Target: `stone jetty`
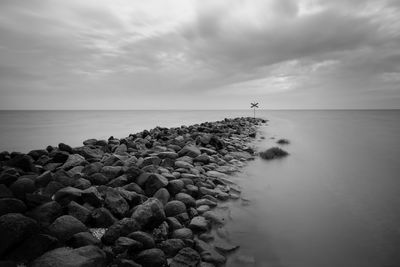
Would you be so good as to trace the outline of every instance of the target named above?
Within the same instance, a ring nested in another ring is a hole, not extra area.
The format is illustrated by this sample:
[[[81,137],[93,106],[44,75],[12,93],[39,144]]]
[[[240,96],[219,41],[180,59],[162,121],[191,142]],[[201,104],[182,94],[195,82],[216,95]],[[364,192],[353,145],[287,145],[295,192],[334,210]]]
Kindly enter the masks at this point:
[[[172,128],[158,127],[140,132],[121,139],[111,137],[107,140],[87,139],[80,148],[61,143],[57,147],[49,146],[45,149],[33,150],[26,154],[14,152],[0,152],[0,266],[31,266],[36,267],[59,266],[133,266],[155,267],[162,266],[224,266],[227,254],[238,247],[234,244],[223,243],[213,244],[210,232],[213,227],[225,223],[214,210],[221,202],[239,198],[240,190],[230,180],[230,174],[236,172],[254,157],[255,153],[249,145],[256,135],[256,127],[266,121],[245,117]]]

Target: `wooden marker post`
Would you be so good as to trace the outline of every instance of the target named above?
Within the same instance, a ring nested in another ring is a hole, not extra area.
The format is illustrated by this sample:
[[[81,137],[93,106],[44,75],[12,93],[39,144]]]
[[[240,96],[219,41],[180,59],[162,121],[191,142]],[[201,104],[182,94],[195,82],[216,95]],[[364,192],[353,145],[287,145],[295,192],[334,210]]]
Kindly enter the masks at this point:
[[[260,103],[251,103],[251,108],[253,108],[254,114],[254,120],[255,118],[255,112],[256,108],[259,108],[258,104]]]

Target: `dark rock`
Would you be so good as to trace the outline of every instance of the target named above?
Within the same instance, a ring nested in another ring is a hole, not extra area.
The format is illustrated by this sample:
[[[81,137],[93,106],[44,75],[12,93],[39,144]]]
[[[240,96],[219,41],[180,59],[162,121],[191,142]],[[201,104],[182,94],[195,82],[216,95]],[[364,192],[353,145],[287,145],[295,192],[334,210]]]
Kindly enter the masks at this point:
[[[161,188],[156,192],[155,193],[153,197],[159,199],[162,204],[164,205],[169,201],[170,197],[170,195],[167,189],[163,188]]]
[[[24,213],[26,210],[26,205],[21,200],[14,198],[4,198],[0,199],[0,216],[1,216],[8,213]]]
[[[91,223],[94,227],[103,228],[107,228],[114,224],[118,221],[112,214],[109,210],[103,207],[99,208],[98,208],[92,211],[91,215]]]
[[[104,153],[101,149],[88,147],[89,146],[85,146],[75,151],[84,157],[88,160],[99,160],[103,157]]]
[[[72,147],[71,147],[68,145],[63,143],[59,143],[58,146],[59,150],[67,152],[70,154],[73,154],[73,150]]]
[[[50,225],[56,218],[62,215],[62,208],[57,202],[53,201],[41,205],[28,212],[27,215],[28,216],[36,220],[42,227],[46,227]]]
[[[52,157],[52,162],[57,163],[65,163],[69,156],[69,153],[64,151],[52,151],[50,154],[51,159]]]
[[[168,180],[163,176],[159,174],[153,173],[147,178],[145,185],[145,191],[147,196],[153,196],[156,191],[168,185]]]
[[[34,182],[37,187],[44,187],[53,179],[53,175],[51,171],[46,171],[40,175],[36,178]]]
[[[167,217],[173,217],[179,214],[186,212],[186,207],[184,203],[180,201],[176,200],[172,200],[166,204],[164,209]]]
[[[130,238],[126,237],[120,237],[116,240],[115,245],[113,251],[118,254],[119,254],[129,249],[132,252],[136,252],[142,248],[142,244],[139,242]]]
[[[52,181],[48,183],[48,184],[43,191],[43,194],[49,196],[53,196],[56,192],[65,187],[64,185],[58,182]]]
[[[99,247],[95,246],[85,246],[80,248],[72,249],[64,247],[58,248],[47,252],[40,257],[33,261],[30,267],[52,267],[56,266],[63,267],[106,267],[106,257],[105,253]]]
[[[125,174],[128,180],[128,182],[135,182],[138,176],[139,177],[143,172],[138,167],[134,166],[133,166],[129,168],[125,171]]]
[[[118,263],[118,267],[141,267],[143,266],[137,263],[132,260],[124,259],[119,259]]]
[[[196,203],[195,199],[191,196],[185,193],[179,193],[175,195],[175,199],[180,201],[184,203],[186,207],[196,207]]]
[[[17,247],[8,254],[6,258],[21,262],[28,262],[33,260],[49,250],[53,249],[56,247],[58,240],[51,236],[44,234],[34,234],[26,239]]]
[[[91,245],[99,246],[101,245],[101,241],[97,238],[92,235],[91,233],[87,232],[79,232],[81,233],[77,233],[72,236],[68,243],[70,246],[76,248]]]
[[[68,214],[74,217],[80,221],[85,224],[88,222],[91,212],[86,208],[83,206],[79,204],[74,201],[72,201],[68,204],[67,208],[68,210]]]
[[[126,176],[127,175],[122,175],[110,181],[107,185],[107,186],[115,188],[116,187],[121,187],[127,184],[128,184],[128,180]]]
[[[71,178],[73,177],[66,171],[61,169],[55,172],[53,177],[54,181],[58,182],[64,185],[65,186],[72,186],[74,183],[76,179]]]
[[[92,186],[82,191],[81,198],[82,196],[83,201],[88,203],[94,207],[99,207],[103,203],[103,199],[97,189],[97,188]]]
[[[62,242],[68,241],[74,234],[87,231],[87,227],[80,221],[74,217],[70,215],[63,215],[65,216],[58,217],[48,228],[51,235],[55,237]]]
[[[155,246],[155,242],[152,236],[152,235],[149,234],[145,232],[140,231],[136,231],[129,234],[128,237],[141,243],[143,247],[143,249],[147,249],[154,248]]]
[[[3,198],[10,198],[14,197],[13,194],[9,188],[3,184],[0,184],[0,199]]]
[[[154,226],[158,225],[165,220],[165,216],[164,209],[162,204],[158,199],[154,198],[149,198],[147,201],[142,204],[137,206],[131,217],[137,221],[140,226],[145,228],[148,227],[154,227]]]
[[[135,219],[129,218],[125,218],[113,224],[110,228],[107,229],[107,230],[104,235],[103,234],[102,240],[104,244],[109,245],[113,244],[120,236],[126,236],[131,233],[140,229],[140,226]]]
[[[174,230],[178,229],[183,228],[182,224],[174,217],[168,217],[167,216],[166,221],[168,224],[170,229]]]
[[[65,162],[61,167],[61,168],[65,169],[69,169],[74,167],[77,166],[83,165],[86,161],[84,157],[78,154],[70,154]]]
[[[201,240],[196,240],[195,243],[195,247],[196,249],[200,254],[203,261],[214,263],[218,265],[222,264],[226,262],[226,258],[222,255],[217,252],[213,247]]]
[[[129,184],[128,184],[122,187],[126,190],[135,192],[139,194],[144,195],[145,193],[143,189],[137,184],[133,182]]]
[[[178,160],[176,161],[175,162],[175,167],[179,168],[190,169],[194,167],[193,165],[187,162]]]
[[[220,150],[224,148],[225,147],[225,143],[219,138],[217,136],[213,135],[210,140],[209,143],[210,145],[214,147],[218,150]]]
[[[81,202],[82,198],[82,190],[72,187],[69,186],[61,189],[56,192],[54,196],[55,201],[56,201],[62,205],[66,205],[70,202],[72,201]]]
[[[78,178],[80,179],[76,180],[73,186],[74,187],[82,190],[89,189],[87,188],[91,187],[91,182],[89,180],[82,178]]]
[[[15,197],[22,200],[25,200],[26,196],[27,193],[31,193],[35,191],[36,189],[35,184],[34,186],[34,181],[28,178],[21,178],[16,181],[9,187]]]
[[[123,168],[120,166],[104,166],[101,171],[101,173],[105,175],[109,180],[111,180],[117,177],[123,173]]]
[[[143,250],[136,256],[135,261],[136,261],[140,264],[147,267],[162,267],[166,266],[167,263],[165,255],[163,251],[159,249],[155,248],[144,250]]]
[[[179,157],[178,153],[170,151],[166,151],[164,152],[160,152],[158,155],[159,158],[164,159],[168,158],[171,159],[175,159]]]
[[[29,209],[34,208],[41,205],[52,201],[51,197],[47,196],[48,195],[43,195],[38,192],[36,192],[32,194],[30,193],[26,194],[26,197],[25,202],[28,208]]]
[[[103,185],[107,184],[110,179],[105,176],[104,174],[100,173],[95,173],[88,177],[86,178],[94,185]]]
[[[17,174],[6,173],[2,173],[0,176],[0,184],[3,184],[7,186],[11,185],[13,183],[18,180],[19,175]]]
[[[98,140],[93,138],[89,139],[88,139],[84,141],[83,140],[83,144],[86,146],[89,146],[96,145],[96,144]]]
[[[178,253],[172,260],[170,267],[197,267],[199,264],[201,259],[199,253],[193,249],[188,247],[186,247],[181,249]]]
[[[188,227],[194,231],[200,231],[202,232],[207,231],[209,227],[208,222],[203,216],[197,216],[193,218],[192,219],[190,222]]]
[[[86,176],[90,176],[96,173],[99,173],[101,170],[103,166],[103,164],[99,162],[93,162],[95,163],[91,163],[87,165],[86,165],[82,171],[82,173]]]
[[[115,150],[114,153],[118,155],[124,155],[127,151],[127,146],[124,144],[119,145]]]
[[[198,147],[197,147],[193,145],[187,145],[179,151],[178,154],[180,157],[184,156],[188,156],[192,158],[194,158],[200,155],[201,153]]]
[[[200,155],[193,159],[195,160],[192,161],[196,162],[200,162],[206,164],[208,164],[210,161],[210,156],[209,156],[206,154],[202,154]]]
[[[188,228],[182,228],[174,230],[171,237],[173,238],[184,239],[193,239],[193,231]]]
[[[4,255],[8,250],[17,245],[25,239],[29,237],[33,234],[38,231],[39,227],[36,221],[21,214],[17,213],[9,213],[0,217],[0,235],[1,239],[0,246],[0,257]]]
[[[27,153],[27,155],[28,155],[34,160],[38,160],[41,156],[48,155],[48,152],[46,150],[42,149],[37,149],[39,150],[33,150]]]
[[[105,199],[104,203],[106,208],[107,208],[116,216],[120,218],[126,215],[129,210],[129,206],[126,200],[119,194],[117,190],[111,188],[105,192]]]
[[[183,181],[178,179],[173,179],[175,180],[170,180],[167,186],[167,188],[170,194],[173,196],[182,191],[184,187],[184,183]]]
[[[284,157],[288,155],[288,152],[285,151],[278,147],[273,147],[271,148],[266,150],[260,153],[260,157],[266,160],[270,160],[272,159]]]
[[[12,158],[8,161],[5,164],[8,166],[15,167],[20,169],[26,172],[36,172],[36,169],[34,165],[33,164],[33,159],[29,156],[25,154],[19,154]]]
[[[185,243],[183,240],[179,239],[168,239],[166,240],[161,242],[156,246],[160,249],[161,249],[168,258],[173,257],[183,248],[187,245]]]

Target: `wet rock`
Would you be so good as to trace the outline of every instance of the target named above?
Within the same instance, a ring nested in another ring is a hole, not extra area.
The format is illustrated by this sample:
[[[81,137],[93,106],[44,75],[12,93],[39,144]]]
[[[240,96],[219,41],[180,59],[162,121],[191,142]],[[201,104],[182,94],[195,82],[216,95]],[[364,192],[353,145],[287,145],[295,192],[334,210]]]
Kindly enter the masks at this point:
[[[25,200],[26,198],[26,194],[29,193],[33,193],[36,189],[35,184],[34,186],[34,181],[28,178],[20,178],[12,184],[9,188],[13,193],[13,195],[17,198],[21,200]]]
[[[126,200],[119,194],[117,190],[113,189],[110,188],[107,192],[106,190],[104,203],[106,208],[107,208],[116,216],[120,218],[121,218],[126,215],[129,210],[129,206]]]
[[[186,207],[196,207],[196,203],[195,199],[191,196],[185,193],[179,193],[175,195],[175,199],[184,203]]]
[[[186,207],[184,203],[180,201],[176,200],[172,200],[166,204],[164,208],[166,216],[169,217],[173,217],[179,214],[186,212]]]
[[[107,229],[107,230],[104,235],[103,234],[102,240],[104,244],[109,245],[113,244],[120,236],[126,236],[131,233],[140,229],[140,225],[135,219],[129,218],[125,218],[113,224],[110,228]]]
[[[227,253],[232,252],[238,249],[239,247],[238,245],[234,245],[225,241],[221,239],[219,239],[214,242],[214,248],[222,253]]]
[[[202,232],[207,231],[209,227],[208,222],[203,216],[197,216],[193,218],[192,219],[189,224],[189,228],[193,230],[194,231],[198,231]]]
[[[109,227],[117,222],[117,220],[107,208],[102,207],[93,210],[90,215],[90,219],[91,223],[94,227],[104,228],[108,228]]]
[[[149,198],[147,201],[142,204],[137,206],[131,217],[131,218],[136,220],[140,226],[146,228],[146,227],[150,227],[158,225],[165,220],[165,215],[164,208],[162,204],[158,199],[154,198]]]
[[[1,216],[8,213],[24,213],[26,210],[26,205],[21,200],[14,198],[4,198],[0,199],[0,216]]]
[[[213,247],[201,240],[195,240],[195,248],[200,254],[203,261],[214,263],[218,265],[218,264],[222,264],[226,262],[226,258],[222,255],[217,252]]]
[[[52,250],[44,254],[32,262],[31,267],[52,267],[56,266],[65,267],[106,267],[106,255],[99,247],[90,245],[74,249],[63,247]]]
[[[59,203],[53,201],[41,205],[28,212],[27,215],[28,216],[36,220],[40,225],[40,226],[45,227],[49,226],[56,218],[62,215],[62,208]]]
[[[18,244],[38,231],[39,227],[36,221],[21,214],[17,213],[9,213],[0,217],[0,235],[1,239],[0,246],[0,257],[4,255],[7,251],[9,249]]]
[[[161,242],[156,246],[160,249],[165,253],[166,257],[171,258],[169,257],[174,257],[182,248],[186,247],[186,246],[185,242],[181,239],[168,239],[166,240]]]
[[[135,261],[144,266],[149,267],[162,267],[166,265],[167,263],[165,255],[163,251],[159,249],[155,248],[151,248],[153,249],[148,249],[141,252],[136,256]]]
[[[200,257],[199,253],[191,248],[187,247],[185,247],[180,250],[177,255],[174,256],[170,265],[170,267],[196,267],[199,265],[200,261]]]
[[[143,247],[143,249],[147,249],[154,248],[155,246],[155,242],[152,235],[149,234],[145,232],[140,231],[136,231],[129,234],[128,237],[141,243]]]
[[[55,237],[62,242],[64,242],[70,239],[74,234],[87,231],[87,227],[80,221],[74,217],[70,215],[63,215],[65,216],[58,217],[48,228],[51,235]]]

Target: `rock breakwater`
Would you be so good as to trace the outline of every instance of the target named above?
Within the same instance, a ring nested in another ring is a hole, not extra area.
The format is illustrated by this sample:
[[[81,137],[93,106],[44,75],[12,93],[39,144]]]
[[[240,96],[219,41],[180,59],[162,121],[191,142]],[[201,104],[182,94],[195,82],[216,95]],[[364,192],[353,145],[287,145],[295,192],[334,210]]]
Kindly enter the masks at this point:
[[[224,220],[213,210],[220,202],[239,198],[240,191],[229,179],[229,175],[236,172],[256,155],[249,144],[255,137],[257,125],[264,123],[262,119],[236,118],[173,128],[158,127],[119,139],[111,137],[107,140],[89,139],[83,142],[83,146],[74,148],[61,142],[57,147],[50,146],[27,153],[0,152],[0,265],[15,266],[20,263],[36,266],[221,266],[226,260],[226,254],[238,247],[231,244],[211,244],[210,230],[217,225],[224,225]]]

